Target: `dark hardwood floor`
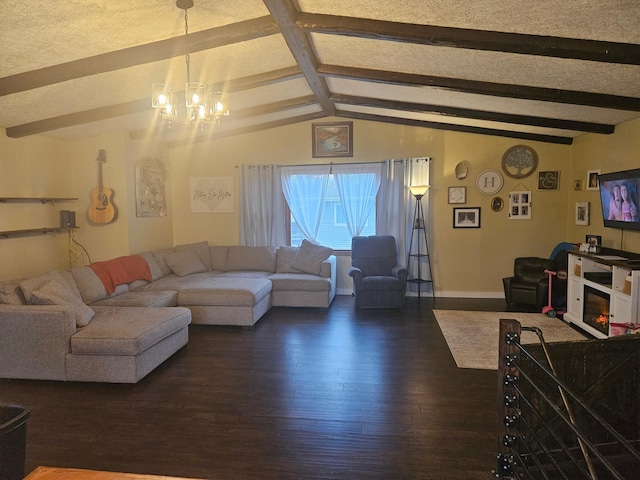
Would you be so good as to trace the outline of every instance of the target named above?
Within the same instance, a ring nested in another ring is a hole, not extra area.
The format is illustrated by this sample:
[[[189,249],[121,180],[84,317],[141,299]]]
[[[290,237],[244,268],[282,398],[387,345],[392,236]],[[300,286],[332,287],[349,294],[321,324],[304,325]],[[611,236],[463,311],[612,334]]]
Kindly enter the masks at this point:
[[[136,385],[0,380],[0,401],[26,406],[32,414],[27,424],[26,472],[44,465],[216,479],[292,479],[305,478],[359,479],[388,478],[457,479],[489,479],[495,465],[497,372],[457,368],[432,313],[432,299],[408,299],[404,310],[355,311],[352,297],[337,297],[330,309],[274,308],[252,328],[190,326],[190,344]],[[505,310],[504,300],[436,299],[436,309]]]

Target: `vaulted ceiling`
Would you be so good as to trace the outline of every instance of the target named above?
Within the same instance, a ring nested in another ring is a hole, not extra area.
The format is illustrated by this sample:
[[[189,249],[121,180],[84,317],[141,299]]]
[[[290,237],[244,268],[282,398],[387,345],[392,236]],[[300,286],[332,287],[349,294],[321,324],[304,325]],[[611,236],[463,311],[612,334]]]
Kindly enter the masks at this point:
[[[611,134],[617,124],[640,117],[640,0],[556,0],[531,2],[508,0],[197,0],[189,12],[189,34],[185,36],[184,13],[172,0],[29,0],[0,3],[2,55],[0,65],[0,124],[11,138],[43,134],[70,140],[124,129],[132,139],[157,138],[176,143],[199,141],[333,116],[567,144],[583,133]],[[192,79],[229,92],[231,115],[224,118],[221,126],[208,125],[203,130],[174,123],[169,130],[150,106],[151,82],[169,82],[182,91],[186,77],[185,56],[189,53]]]

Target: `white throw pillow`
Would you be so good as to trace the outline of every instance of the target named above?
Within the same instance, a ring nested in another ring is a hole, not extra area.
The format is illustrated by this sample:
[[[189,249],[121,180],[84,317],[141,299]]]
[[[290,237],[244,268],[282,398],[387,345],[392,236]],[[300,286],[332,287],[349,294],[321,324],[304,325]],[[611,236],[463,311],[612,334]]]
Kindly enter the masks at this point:
[[[334,252],[331,248],[311,243],[304,238],[291,264],[291,267],[297,270],[316,275],[321,274],[321,263],[328,258]]]

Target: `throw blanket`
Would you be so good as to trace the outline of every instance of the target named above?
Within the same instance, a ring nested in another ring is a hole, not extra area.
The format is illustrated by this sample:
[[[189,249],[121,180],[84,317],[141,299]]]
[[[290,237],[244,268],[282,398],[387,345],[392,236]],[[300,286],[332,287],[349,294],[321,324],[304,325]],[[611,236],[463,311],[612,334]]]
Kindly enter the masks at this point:
[[[103,283],[109,295],[113,293],[117,285],[128,283],[137,280],[143,280],[152,281],[152,277],[149,265],[143,257],[139,255],[132,255],[115,258],[111,260],[99,262],[93,262],[90,266]]]

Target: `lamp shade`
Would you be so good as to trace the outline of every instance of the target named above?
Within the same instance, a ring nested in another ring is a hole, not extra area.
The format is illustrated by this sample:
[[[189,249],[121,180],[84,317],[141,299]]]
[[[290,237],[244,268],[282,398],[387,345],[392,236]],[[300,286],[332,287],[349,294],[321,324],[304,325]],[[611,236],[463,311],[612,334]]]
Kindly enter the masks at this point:
[[[411,185],[409,188],[411,192],[414,196],[419,195],[424,195],[429,187],[428,185]]]

